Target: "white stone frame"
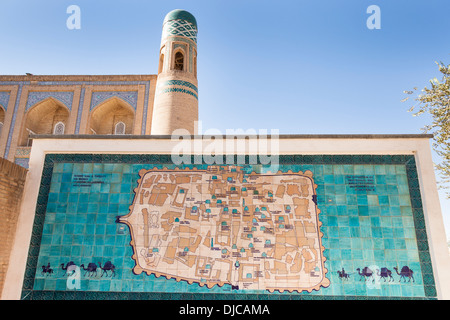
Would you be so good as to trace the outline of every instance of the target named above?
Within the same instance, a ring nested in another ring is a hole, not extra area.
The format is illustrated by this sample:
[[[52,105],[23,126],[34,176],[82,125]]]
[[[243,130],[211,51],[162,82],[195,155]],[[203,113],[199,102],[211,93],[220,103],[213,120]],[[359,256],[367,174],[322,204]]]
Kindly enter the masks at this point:
[[[61,121],[60,121],[56,123],[54,127],[53,134],[57,135],[61,135],[65,133],[65,124]],[[57,133],[57,127],[62,125],[63,131],[62,133]]]
[[[348,155],[367,154],[385,155],[406,154],[414,155],[416,162],[429,246],[438,299],[450,300],[450,259],[437,188],[429,135],[416,135],[360,136],[356,135],[342,136],[321,136],[317,135],[307,136],[298,135],[286,137],[280,136],[279,145],[280,154],[325,155],[335,155],[344,154]],[[129,154],[169,154],[179,141],[171,140],[170,136],[154,138],[135,136],[110,137],[94,136],[73,136],[68,135],[56,137],[46,136],[38,137],[34,140],[29,163],[29,170],[24,190],[10,262],[14,268],[8,268],[1,299],[6,300],[20,300],[34,219],[42,172],[46,154],[54,153]],[[205,137],[203,141],[203,149],[215,140]],[[248,147],[253,138],[244,141],[249,151]]]
[[[117,135],[124,135],[126,132],[126,124],[122,121],[120,121],[116,123],[114,127],[114,134]],[[123,125],[123,132],[119,133],[121,132],[118,133],[118,127],[119,125]]]

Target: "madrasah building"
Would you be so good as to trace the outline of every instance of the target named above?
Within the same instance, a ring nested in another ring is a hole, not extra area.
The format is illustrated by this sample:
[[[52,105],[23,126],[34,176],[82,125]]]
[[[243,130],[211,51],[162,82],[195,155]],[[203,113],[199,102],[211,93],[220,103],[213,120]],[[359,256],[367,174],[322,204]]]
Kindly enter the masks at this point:
[[[160,51],[158,75],[58,76],[37,76],[29,74],[24,76],[0,76],[1,89],[0,94],[1,151],[3,158],[27,168],[32,142],[30,136],[43,134],[64,135],[169,135],[176,129],[186,129],[194,135],[194,122],[198,120],[197,48],[197,26],[195,18],[185,11],[175,11],[165,17]]]
[[[245,161],[210,163],[212,137],[198,136],[196,126],[198,120],[197,43],[198,26],[195,17],[185,10],[173,10],[163,19],[158,71],[156,75],[0,75],[0,152],[2,156],[0,175],[0,196],[4,218],[0,256],[0,291],[2,299],[127,299],[134,295],[140,299],[188,298],[193,299],[248,299],[259,298],[278,299],[281,294],[292,300],[311,299],[450,299],[450,263],[430,148],[430,135],[280,135],[276,141],[276,150],[270,148],[264,152],[276,152],[276,164],[262,161],[263,152],[250,148],[259,136],[236,136],[231,140],[242,144],[243,149],[220,148],[222,155]],[[172,139],[171,134],[178,128],[187,134],[191,161],[176,164],[171,156],[181,140]]]

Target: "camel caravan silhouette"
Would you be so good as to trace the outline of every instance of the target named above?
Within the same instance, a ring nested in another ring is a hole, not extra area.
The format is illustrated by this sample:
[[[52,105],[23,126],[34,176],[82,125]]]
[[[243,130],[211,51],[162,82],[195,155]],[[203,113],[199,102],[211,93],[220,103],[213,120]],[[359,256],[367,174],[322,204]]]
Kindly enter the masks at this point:
[[[383,279],[385,283],[386,282],[394,282],[395,280],[393,276],[393,272],[384,266],[380,269],[376,268],[378,269],[373,270],[368,267],[364,267],[363,269],[359,268],[356,269],[357,273],[360,277],[360,281],[364,280],[365,281],[370,281],[375,282],[374,276],[378,276],[379,280]],[[407,277],[409,283],[411,279],[415,282],[413,275],[413,271],[407,266],[403,266],[400,272],[399,272],[397,267],[392,267],[400,277],[399,282],[406,282]],[[339,278],[345,281],[349,280],[352,273],[347,273],[343,267],[342,270],[337,271]]]
[[[413,282],[415,282],[415,280],[413,276],[413,270],[412,270],[407,266],[403,266],[399,274],[398,269],[397,267],[394,267],[394,269],[399,276],[400,274],[400,282],[403,278],[404,280],[404,282],[406,282],[406,278],[410,278],[408,282],[410,282],[412,278]]]
[[[88,277],[90,277],[94,275],[94,273],[96,277],[97,275],[97,265],[94,263],[89,263],[87,268],[86,269],[84,264],[79,265],[81,266],[79,267],[86,271],[85,272],[84,274],[85,276],[87,272],[88,273]]]
[[[108,274],[107,271],[111,271],[111,277],[115,276],[115,266],[110,262],[112,261],[107,261],[103,267],[102,266],[100,262],[98,263],[102,271],[102,272],[101,276],[102,278],[105,273],[107,278]]]
[[[41,273],[42,275],[47,274],[47,276],[53,274],[53,270],[50,266],[50,263],[48,263],[47,266],[43,265],[42,267],[42,271]]]
[[[385,267],[373,270],[367,266],[362,269],[357,267],[356,272],[360,277],[360,280],[375,282],[374,276],[377,276],[379,280],[383,279],[383,282],[394,282],[393,272]],[[101,262],[96,263],[90,262],[86,268],[83,263],[79,267],[85,271],[84,276],[93,277],[97,277],[97,270],[99,267],[102,271],[100,277],[107,276],[115,277],[115,266],[111,261],[107,261],[103,266]],[[413,274],[414,272],[407,266],[403,266],[400,272],[398,271],[398,267],[393,267],[397,275],[400,276],[399,282],[407,282],[406,279],[408,279],[408,282],[415,281]],[[73,261],[60,264],[61,268],[64,272],[63,276],[73,274],[77,267]],[[41,275],[51,276],[55,272],[50,266],[50,262],[46,265],[42,265]],[[344,281],[348,281],[353,273],[347,273],[343,267],[342,269],[337,271],[339,278]]]
[[[98,266],[93,262],[88,263],[87,268],[86,268],[85,264],[80,264],[79,268],[84,270],[84,276],[93,277],[97,277],[98,274],[97,269],[99,268],[102,270],[101,277],[108,277],[108,270],[110,273],[110,277],[115,277],[115,265],[111,261],[107,261],[102,267],[102,262],[98,262]],[[69,262],[60,264],[61,270],[65,272],[61,276],[72,276],[78,267],[73,261]],[[49,263],[46,265],[42,265],[41,275],[51,276],[54,272]]]

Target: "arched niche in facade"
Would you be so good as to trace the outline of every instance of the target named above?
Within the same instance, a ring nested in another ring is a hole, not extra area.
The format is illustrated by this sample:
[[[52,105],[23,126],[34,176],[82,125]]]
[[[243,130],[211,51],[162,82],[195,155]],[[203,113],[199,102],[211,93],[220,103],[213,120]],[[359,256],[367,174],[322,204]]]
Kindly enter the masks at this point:
[[[60,121],[61,122],[56,123],[53,130],[53,134],[57,135],[61,135],[65,133],[65,126],[64,122]]]
[[[51,97],[37,103],[26,111],[19,140],[19,146],[30,146],[32,142],[28,139],[30,134],[53,134],[54,132],[55,125],[60,122],[67,126],[70,110],[61,102]]]
[[[87,134],[116,134],[116,125],[121,122],[124,124],[125,130],[124,134],[132,134],[133,132],[135,113],[134,109],[125,101],[117,97],[112,97],[94,108],[90,113],[88,129]]]
[[[163,72],[164,68],[164,57],[165,57],[164,53],[161,53],[160,56],[159,64],[158,69],[158,74],[162,72]]]
[[[174,70],[183,71],[185,70],[185,55],[183,51],[184,50],[178,49],[175,52],[174,57],[173,68]]]
[[[114,134],[117,135],[125,134],[126,130],[126,126],[124,122],[120,121],[115,124],[115,130]]]

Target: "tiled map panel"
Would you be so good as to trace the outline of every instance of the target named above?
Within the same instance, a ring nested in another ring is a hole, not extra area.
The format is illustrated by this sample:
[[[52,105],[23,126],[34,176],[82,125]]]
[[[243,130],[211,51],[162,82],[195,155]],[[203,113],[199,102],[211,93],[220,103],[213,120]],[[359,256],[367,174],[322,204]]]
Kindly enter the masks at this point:
[[[269,299],[436,299],[436,293],[414,157],[407,155],[344,155],[340,156],[320,155],[296,155],[280,156],[278,169],[281,174],[302,173],[311,176],[316,186],[312,206],[317,205],[321,244],[323,251],[324,268],[311,268],[310,272],[324,272],[327,280],[313,290],[266,290],[260,286],[235,286],[231,283],[207,286],[202,284],[201,275],[198,282],[154,273],[137,272],[130,227],[120,222],[130,211],[140,179],[144,172],[171,170],[208,170],[208,165],[173,165],[169,155],[85,155],[56,154],[47,155],[43,172],[22,295],[24,299]],[[270,175],[270,166],[248,164],[237,167],[248,174],[253,172]],[[314,260],[314,254],[302,257],[304,264]],[[256,273],[248,272],[243,275],[250,278]],[[255,225],[254,233],[263,229]]]

